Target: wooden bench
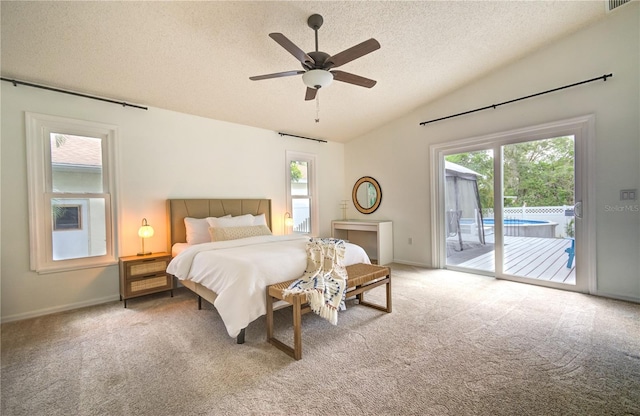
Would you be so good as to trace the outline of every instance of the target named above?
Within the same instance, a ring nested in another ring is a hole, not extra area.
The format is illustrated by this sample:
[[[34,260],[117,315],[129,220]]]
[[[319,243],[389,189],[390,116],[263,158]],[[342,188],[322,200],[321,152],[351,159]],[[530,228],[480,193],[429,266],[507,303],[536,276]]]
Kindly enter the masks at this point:
[[[301,316],[311,310],[307,302],[307,296],[303,293],[284,296],[283,292],[294,280],[268,286],[266,293],[267,312],[266,316],[267,336],[267,341],[297,360],[302,359],[301,320]],[[357,264],[346,267],[348,277],[346,297],[356,296],[359,304],[371,307],[388,313],[392,312],[391,285],[391,272],[389,267],[365,264]],[[292,348],[274,337],[274,323],[273,319],[274,303],[280,300],[293,306],[294,347]],[[386,285],[386,307],[364,301],[364,292],[382,285]]]

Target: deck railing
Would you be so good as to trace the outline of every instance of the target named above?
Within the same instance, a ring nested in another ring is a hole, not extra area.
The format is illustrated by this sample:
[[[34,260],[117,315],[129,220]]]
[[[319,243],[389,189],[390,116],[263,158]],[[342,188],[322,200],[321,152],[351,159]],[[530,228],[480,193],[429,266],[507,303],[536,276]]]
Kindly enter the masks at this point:
[[[573,206],[544,206],[532,207],[525,206],[521,207],[510,207],[504,208],[503,215],[503,219],[545,220],[558,224],[555,230],[555,238],[562,238],[572,236],[574,215]],[[493,208],[483,209],[483,219],[494,219],[494,212]]]

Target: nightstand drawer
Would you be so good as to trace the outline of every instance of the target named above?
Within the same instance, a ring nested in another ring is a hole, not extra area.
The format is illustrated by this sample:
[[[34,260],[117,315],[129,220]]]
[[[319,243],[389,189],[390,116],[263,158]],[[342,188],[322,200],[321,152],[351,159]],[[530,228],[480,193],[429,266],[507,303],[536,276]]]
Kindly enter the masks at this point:
[[[158,272],[165,272],[166,268],[168,264],[168,260],[164,259],[159,259],[155,260],[151,260],[140,262],[131,262],[127,263],[127,278],[129,278],[157,273]]]
[[[129,279],[125,284],[125,291],[124,295],[128,298],[150,293],[154,293],[158,291],[168,290],[172,289],[172,277],[164,273],[160,273],[162,274],[150,275],[134,279]]]

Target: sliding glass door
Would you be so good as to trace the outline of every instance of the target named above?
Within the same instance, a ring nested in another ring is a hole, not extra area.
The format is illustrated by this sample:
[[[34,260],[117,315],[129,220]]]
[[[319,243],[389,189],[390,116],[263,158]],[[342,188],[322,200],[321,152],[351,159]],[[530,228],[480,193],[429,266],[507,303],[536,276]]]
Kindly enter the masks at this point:
[[[503,198],[502,221],[503,249],[502,269],[504,274],[530,279],[535,279],[572,285],[576,284],[575,239],[575,176],[574,172],[575,136],[567,136],[508,144],[501,146],[502,156],[502,188]]]
[[[587,144],[592,119],[584,118],[561,125],[544,126],[456,143],[432,147],[432,156],[435,160],[434,173],[439,178],[432,193],[436,206],[433,227],[437,234],[434,245],[434,256],[439,267],[490,275],[506,279],[582,291],[587,291],[593,281],[594,261],[587,255],[595,249],[586,236],[593,232],[592,216],[583,210],[583,196],[590,187],[583,180],[589,178],[586,167],[588,159]]]

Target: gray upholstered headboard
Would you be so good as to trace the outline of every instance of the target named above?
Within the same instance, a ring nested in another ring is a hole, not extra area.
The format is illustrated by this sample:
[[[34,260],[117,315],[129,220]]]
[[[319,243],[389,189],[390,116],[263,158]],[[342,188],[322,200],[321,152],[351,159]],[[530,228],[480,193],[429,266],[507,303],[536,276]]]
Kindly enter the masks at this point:
[[[228,214],[234,216],[248,214],[257,215],[265,213],[267,224],[271,230],[271,199],[169,199],[167,202],[168,233],[169,253],[173,244],[186,242],[186,231],[184,221],[185,217],[201,218],[212,217],[220,217]]]

